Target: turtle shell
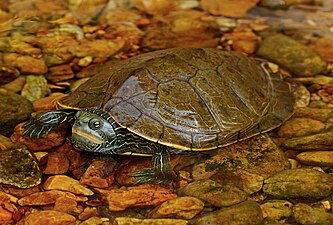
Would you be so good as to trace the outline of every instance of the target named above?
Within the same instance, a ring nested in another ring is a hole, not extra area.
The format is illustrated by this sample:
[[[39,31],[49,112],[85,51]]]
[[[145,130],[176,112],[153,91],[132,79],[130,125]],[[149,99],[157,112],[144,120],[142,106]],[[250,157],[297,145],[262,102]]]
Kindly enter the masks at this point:
[[[215,49],[187,48],[175,48],[147,53],[124,60],[110,61],[98,67],[92,72],[96,75],[83,84],[75,91],[59,102],[58,106],[62,108],[85,109],[83,108],[97,107],[109,113],[119,125],[140,136],[152,141],[178,149],[187,150],[207,150],[230,144],[250,137],[277,127],[292,114],[294,101],[288,84],[281,80],[278,74],[269,73],[261,61],[234,52]]]

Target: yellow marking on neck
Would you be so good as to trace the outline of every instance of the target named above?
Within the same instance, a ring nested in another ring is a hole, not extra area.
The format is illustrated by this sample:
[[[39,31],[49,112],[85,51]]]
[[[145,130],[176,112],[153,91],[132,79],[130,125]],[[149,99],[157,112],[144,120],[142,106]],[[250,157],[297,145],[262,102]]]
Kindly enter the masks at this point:
[[[75,134],[86,139],[91,142],[98,144],[100,144],[104,142],[103,140],[99,138],[92,135],[91,134],[84,131],[76,128],[72,128],[72,134]]]

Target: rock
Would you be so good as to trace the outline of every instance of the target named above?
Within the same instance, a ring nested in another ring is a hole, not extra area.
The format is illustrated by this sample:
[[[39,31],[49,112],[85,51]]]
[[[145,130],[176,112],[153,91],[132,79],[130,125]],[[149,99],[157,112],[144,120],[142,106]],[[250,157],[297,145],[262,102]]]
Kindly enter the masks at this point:
[[[174,219],[142,219],[123,217],[117,217],[115,220],[116,224],[119,225],[186,225],[188,224],[186,220]]]
[[[25,98],[19,95],[9,91],[3,90],[5,89],[0,89],[0,116],[1,114],[0,121],[0,134],[5,135],[10,135],[13,131],[14,127],[19,123],[28,119],[33,111],[32,103]]]
[[[98,216],[99,214],[96,207],[85,207],[83,211],[83,212],[80,213],[78,217],[81,220],[85,220],[91,217]]]
[[[113,160],[109,158],[105,158],[103,159],[97,159],[93,160],[86,171],[81,178],[80,181],[81,184],[88,185],[93,187],[102,188],[106,188],[110,186],[114,183],[114,176],[117,163]]]
[[[180,219],[191,219],[201,212],[203,210],[204,206],[204,202],[196,198],[192,197],[178,197],[173,199],[166,201],[149,213],[148,217],[151,218],[161,218],[170,217]]]
[[[127,188],[124,187],[119,189],[103,190],[105,189],[96,189],[107,201],[109,205],[109,210],[114,211],[122,211],[129,207],[146,206],[156,206],[166,201],[177,197],[177,195],[172,193],[170,190],[155,184],[144,184],[140,185]]]
[[[70,177],[63,175],[57,175],[49,177],[46,181],[45,181],[43,186],[45,190],[59,190],[68,191],[73,193],[79,195],[89,196],[94,194],[91,190],[87,188],[82,185],[76,180]]]
[[[71,214],[74,213],[76,212],[74,211],[78,211],[77,207],[77,203],[74,199],[63,196],[58,198],[57,198],[55,202],[53,210],[54,210]]]
[[[211,0],[201,0],[201,6],[210,13],[214,15],[220,15],[228,17],[241,17],[249,10],[256,5],[259,1],[260,0],[241,0],[237,1],[227,0],[221,0],[217,1]]]
[[[259,38],[252,30],[248,28],[247,28],[240,27],[233,29],[232,33],[226,33],[223,35],[223,39],[227,41],[232,41],[232,49],[239,52],[248,54],[252,54],[255,52]]]
[[[87,56],[107,58],[113,55],[119,51],[124,47],[124,41],[120,40],[115,40],[97,39],[91,40],[83,39],[80,44],[80,45],[76,47],[73,51],[74,54],[78,57],[83,57]]]
[[[320,54],[322,58],[326,60],[328,62],[333,63],[333,49],[332,45],[333,41],[333,36],[331,35],[326,35],[328,36],[324,36],[315,41],[314,44],[311,45],[312,48]]]
[[[38,111],[42,111],[53,110],[57,107],[56,106],[57,101],[66,96],[68,95],[63,93],[57,92],[53,92],[55,93],[51,93],[49,96],[38,99],[34,101],[33,102],[33,106],[34,110],[38,112]]]
[[[297,203],[293,208],[293,216],[296,222],[303,225],[313,224],[328,225],[329,225],[333,224],[333,214],[324,211],[319,209],[314,209],[307,205],[302,203]]]
[[[212,180],[208,180],[202,179],[204,180],[195,181],[182,188],[178,190],[178,194],[182,196],[190,196],[195,197],[216,207],[229,206],[239,203],[245,200],[249,196],[245,192],[234,186],[228,185],[222,185]]]
[[[37,160],[33,154],[29,151],[25,145],[19,143],[14,145],[8,149],[0,152],[0,182],[4,184],[9,184],[17,187],[24,188],[29,188],[37,185],[41,183],[41,172],[39,168]]]
[[[54,204],[57,200],[57,199],[62,198],[70,199],[76,202],[83,202],[88,200],[87,197],[80,196],[76,196],[73,194],[69,192],[56,190],[51,190],[49,191],[44,191],[33,193],[29,195],[25,196],[18,200],[18,204],[22,206],[33,206]]]
[[[266,59],[276,63],[282,67],[284,67],[293,73],[297,75],[304,76],[312,76],[322,72],[326,70],[327,64],[316,52],[307,46],[302,44],[291,38],[287,36],[280,34],[273,34],[264,38],[264,39],[259,45],[257,52],[258,55]]]
[[[53,153],[49,153],[46,157],[47,157],[47,163],[45,168],[43,171],[44,174],[64,174],[68,171],[69,165],[69,161],[64,153],[55,152],[51,152]]]
[[[246,201],[230,207],[223,208],[210,213],[204,215],[190,221],[190,225],[204,225],[208,224],[221,225],[229,224],[246,225],[258,225],[262,223],[263,217],[259,204],[255,202],[250,201]]]
[[[71,67],[70,66],[65,64],[65,65],[54,66],[54,67],[49,68],[49,72],[46,76],[47,80],[49,80],[55,83],[67,80],[74,78],[74,74]]]
[[[9,91],[17,93],[22,91],[20,90],[24,89],[23,88],[26,82],[26,77],[24,76],[19,76],[18,78],[6,84],[1,86],[1,88],[3,88]]]
[[[108,222],[110,220],[107,218],[102,218],[95,216],[93,217],[92,217],[78,224],[81,225],[97,225],[104,224],[104,222]]]
[[[29,214],[17,223],[17,225],[75,225],[76,220],[75,217],[70,215],[66,213],[53,210],[46,210],[42,211],[36,211],[30,214]]]
[[[19,77],[20,73],[17,69],[13,68],[11,68],[8,66],[1,66],[0,69],[0,86],[7,84],[13,81]]]
[[[168,0],[150,1],[151,2],[144,0],[129,0],[130,4],[134,6],[136,8],[149,14],[157,15],[162,14],[168,14],[170,11],[175,9],[176,7],[176,5],[174,1]]]
[[[313,0],[284,0],[280,1],[268,0],[261,0],[260,3],[260,5],[266,7],[274,9],[281,9],[279,8],[285,9],[292,5],[299,4],[309,4],[313,3]]]
[[[303,152],[299,154],[296,156],[296,160],[297,160],[303,164],[317,166],[321,166],[326,167],[324,166],[333,167],[333,151],[306,151],[308,152]]]
[[[323,132],[318,134],[310,135],[302,137],[298,137],[292,138],[285,140],[282,144],[283,147],[290,149],[298,150],[302,151],[315,150],[313,151],[319,150],[317,151],[326,150],[333,150],[333,132],[331,131],[326,131],[328,132]]]
[[[333,117],[333,110],[328,108],[318,108],[304,107],[302,108],[297,108],[295,111],[293,116],[296,117],[304,117],[312,119],[321,121],[322,122],[326,122],[329,118]]]
[[[25,84],[21,94],[26,98],[31,101],[35,101],[36,100],[44,97],[50,93],[51,92],[47,85],[47,81],[44,76],[40,76],[28,75],[26,78],[26,84]]]
[[[279,220],[284,218],[288,218],[290,217],[292,213],[292,209],[293,205],[292,203],[285,200],[268,200],[268,201],[264,203],[260,206],[263,212],[263,216],[273,220]]]
[[[38,138],[31,138],[27,135],[23,135],[23,134],[25,130],[22,126],[26,123],[21,123],[16,126],[14,132],[11,136],[10,139],[14,142],[21,142],[27,146],[30,150],[35,151],[42,151],[46,150],[59,146],[64,143],[65,139],[65,129],[57,130],[50,131],[46,136],[42,136]]]
[[[281,137],[288,137],[288,138],[308,135],[315,134],[319,133],[325,129],[325,125],[323,122],[316,120],[308,118],[291,118],[282,125],[279,129],[278,135]]]
[[[275,175],[265,180],[263,190],[263,192],[276,198],[322,198],[328,196],[333,193],[333,176],[316,170],[310,169],[290,169],[278,173]]]
[[[48,69],[46,64],[43,60],[37,59],[27,55],[23,56],[15,53],[5,53],[7,54],[3,54],[3,59],[5,64],[12,65],[20,69],[21,73],[26,74],[34,74],[38,75],[46,73]]]

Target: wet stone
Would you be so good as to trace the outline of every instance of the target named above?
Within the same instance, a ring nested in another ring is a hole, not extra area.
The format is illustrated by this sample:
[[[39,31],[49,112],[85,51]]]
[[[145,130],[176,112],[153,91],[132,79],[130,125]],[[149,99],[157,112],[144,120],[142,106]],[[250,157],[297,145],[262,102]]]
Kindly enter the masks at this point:
[[[315,209],[311,207],[308,205],[301,203],[297,203],[293,208],[293,216],[296,222],[303,225],[314,224],[326,225],[330,225],[333,224],[333,214],[324,211],[320,209]]]
[[[310,169],[289,169],[278,173],[275,175],[265,180],[263,188],[264,193],[277,198],[322,198],[328,196],[333,193],[333,176],[316,170]]]
[[[41,183],[41,172],[39,168],[37,160],[33,154],[29,151],[25,145],[21,144],[17,144],[6,150],[0,152],[0,182],[4,184],[9,184],[21,188],[29,188],[37,185]]]
[[[292,208],[293,204],[291,202],[284,200],[270,200],[264,203],[260,206],[263,212],[263,216],[273,220],[279,220],[283,218],[287,218],[291,216],[292,212]]]
[[[33,101],[44,97],[50,93],[51,92],[47,85],[47,81],[44,76],[40,76],[30,75],[26,77],[26,83],[22,91],[22,96],[26,97],[28,100]]]
[[[308,152],[303,152],[297,155],[296,158],[300,163],[307,165],[320,166],[324,166],[333,167],[333,151],[306,151]]]
[[[14,127],[19,123],[28,119],[33,111],[32,103],[25,98],[19,95],[12,92],[7,91],[3,89],[0,89],[0,134],[5,135],[10,135],[12,132]]]
[[[291,118],[282,125],[279,129],[278,135],[281,137],[289,137],[302,136],[320,133],[322,131],[325,129],[325,125],[323,122],[316,120],[308,118]]]
[[[259,45],[257,52],[258,55],[271,61],[276,63],[282,67],[284,67],[293,73],[297,75],[304,76],[310,76],[315,75],[322,72],[326,70],[327,64],[316,52],[307,46],[287,36],[280,34],[273,34],[264,38],[264,39]]]
[[[149,213],[149,218],[162,218],[169,217],[181,219],[191,219],[201,212],[202,211],[204,206],[204,202],[196,198],[192,197],[179,197],[166,201]]]
[[[107,201],[109,205],[109,211],[122,211],[129,207],[144,206],[156,206],[166,201],[177,197],[177,195],[172,193],[170,190],[159,185],[153,184],[141,184],[143,185],[133,186],[133,187],[107,190],[99,189],[97,190]]]
[[[75,217],[70,215],[66,213],[53,210],[46,210],[42,211],[36,211],[30,214],[29,214],[16,224],[19,225],[28,225],[26,224],[33,225],[75,225],[75,221],[76,221]]]
[[[245,192],[234,186],[228,185],[222,185],[212,180],[203,179],[198,181],[195,181],[182,188],[178,190],[178,194],[182,196],[190,196],[195,197],[216,207],[229,206],[239,203],[245,200],[249,196]]]
[[[263,217],[262,212],[260,208],[260,205],[255,202],[250,201],[246,201],[235,205],[220,209],[194,219],[189,222],[189,224],[194,225],[204,225],[208,224],[221,225],[228,224],[247,225],[251,224],[252,225],[259,225],[263,221]]]
[[[286,140],[282,143],[282,146],[288,149],[290,149],[302,151],[307,151],[311,150],[315,151],[328,150],[333,150],[333,132],[331,131],[326,131],[328,132],[324,132],[317,134],[300,137],[291,138]]]
[[[186,225],[189,223],[185,220],[177,219],[141,219],[125,217],[117,217],[115,220],[116,224],[119,225]]]
[[[79,195],[89,196],[94,194],[91,190],[85,187],[79,183],[79,181],[65,175],[56,175],[50,177],[45,181],[43,186],[45,190],[55,190],[53,189],[67,191]]]

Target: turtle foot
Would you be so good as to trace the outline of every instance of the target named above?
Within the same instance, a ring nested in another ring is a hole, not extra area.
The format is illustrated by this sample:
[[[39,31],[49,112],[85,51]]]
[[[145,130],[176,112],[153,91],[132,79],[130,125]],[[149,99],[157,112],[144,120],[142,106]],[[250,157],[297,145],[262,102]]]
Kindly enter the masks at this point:
[[[32,119],[25,124],[23,126],[24,130],[25,128],[24,134],[29,136],[32,138],[37,138],[44,135],[47,135],[50,131],[55,129],[57,127],[53,126],[44,126],[34,122]]]
[[[130,175],[136,178],[136,184],[149,183],[167,184],[172,182],[177,177],[174,171],[164,171],[163,173],[157,172],[153,169],[155,168],[144,168],[146,169],[142,169]]]

